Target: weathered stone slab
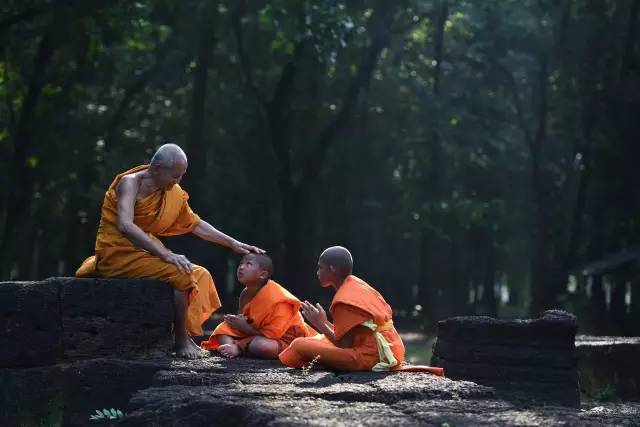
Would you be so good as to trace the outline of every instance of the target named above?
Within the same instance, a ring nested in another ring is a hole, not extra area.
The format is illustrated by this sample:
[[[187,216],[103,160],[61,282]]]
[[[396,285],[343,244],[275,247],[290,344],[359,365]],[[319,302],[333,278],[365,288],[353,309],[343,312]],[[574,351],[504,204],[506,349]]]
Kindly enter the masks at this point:
[[[438,322],[438,340],[442,339],[447,341],[459,343],[470,342],[481,344],[490,344],[494,343],[507,344],[527,344],[532,347],[555,347],[573,349],[575,336],[577,329],[577,324],[575,316],[560,310],[550,310],[543,313],[542,317],[535,319],[514,319],[508,320],[492,318],[484,316],[470,316],[449,318]]]
[[[231,425],[344,425],[353,421],[356,416],[365,417],[355,424],[390,425],[413,425],[413,420],[400,411],[393,410],[390,405],[395,403],[453,399],[479,399],[496,397],[492,389],[469,382],[456,382],[424,373],[384,373],[364,372],[339,374],[318,369],[307,372],[285,368],[276,362],[241,359],[216,361],[216,357],[192,363],[193,369],[175,370],[176,366],[156,372],[152,387],[135,393],[130,402],[131,411],[125,421],[126,425],[174,424],[196,426]]]
[[[636,399],[640,398],[640,337],[577,336],[576,341],[576,347],[579,358],[578,370],[579,370],[581,391],[588,396],[606,398],[629,398]]]
[[[524,425],[565,426],[632,426],[640,413],[640,404],[604,404],[597,406],[590,403],[581,410],[552,405],[540,406],[524,405],[502,399],[489,388],[465,381],[454,381],[420,373],[373,373],[369,372],[341,374],[315,369],[308,372],[283,368],[272,362],[242,359],[224,360],[213,357],[202,361],[171,364],[171,368],[158,371],[154,377],[152,386],[134,394],[129,404],[130,411],[122,424],[134,426],[167,425],[211,426],[219,425],[276,426],[411,426],[420,425],[440,427],[445,424],[459,426],[520,426]]]
[[[499,325],[506,338],[502,340],[497,332],[472,334],[465,329],[464,320],[456,320],[451,334],[439,342],[439,355],[449,354],[446,379],[423,373],[334,373],[316,367],[308,371],[288,369],[277,362],[240,358],[229,360],[215,356],[191,361],[166,357],[167,344],[160,345],[163,351],[150,352],[145,348],[170,337],[168,327],[173,317],[172,292],[167,284],[149,281],[56,278],[45,282],[0,285],[0,301],[5,329],[12,333],[17,323],[21,329],[38,324],[43,338],[49,328],[58,328],[57,340],[36,349],[41,359],[25,358],[26,365],[0,369],[0,426],[43,425],[85,426],[95,409],[116,407],[127,415],[118,425],[148,426],[167,425],[209,426],[216,425],[328,426],[361,425],[381,426],[448,425],[464,426],[501,425],[598,426],[633,426],[640,417],[640,404],[630,402],[584,403],[581,410],[539,403],[562,403],[561,399],[575,398],[566,385],[572,380],[572,348],[553,334],[550,346],[541,330],[518,335],[507,325]],[[0,348],[0,356],[13,361],[29,351]],[[562,316],[555,312],[545,320],[552,328]],[[477,378],[477,382],[451,380],[457,374]],[[627,365],[621,364],[618,372],[634,374]],[[55,358],[43,352],[41,348],[54,349]],[[496,325],[493,319],[481,327],[474,323],[479,328]],[[44,362],[49,366],[22,367]],[[5,348],[13,342],[3,336]],[[103,352],[111,357],[95,358]],[[524,394],[525,400],[511,399]],[[518,322],[517,329],[528,323]]]
[[[41,282],[0,282],[0,367],[16,367],[46,365],[53,363],[61,357],[63,352],[62,326],[60,319],[60,307],[59,303],[60,283],[55,281],[45,281]]]
[[[173,290],[168,284],[155,280],[52,278],[44,281],[34,282],[0,282],[0,367],[28,367],[48,365],[65,360],[118,355],[129,357],[138,357],[159,349],[166,351],[171,348],[171,331],[174,314]]]
[[[575,317],[565,312],[553,310],[545,312],[540,319],[504,320],[473,316],[451,318],[438,322],[438,333],[431,364],[443,367],[448,378],[468,380],[491,386],[508,394],[509,398],[533,399],[545,403],[566,405],[575,407],[580,404],[577,371],[577,359],[574,343],[577,326]]]
[[[635,426],[640,413],[640,403],[587,403],[579,410],[551,405],[535,406],[529,402],[525,405],[502,398],[490,388],[467,381],[455,381],[422,373],[375,373],[369,372],[340,374],[316,368],[306,371],[285,368],[276,362],[241,358],[229,360],[213,356],[200,360],[188,361],[164,357],[146,360],[92,359],[35,368],[0,369],[0,425],[51,425],[82,426],[91,424],[88,417],[95,409],[115,407],[127,415],[118,425],[145,426],[220,426],[235,425],[258,426],[340,426],[349,425],[380,426],[441,426],[445,424],[459,426],[527,425],[564,426]]]
[[[573,348],[567,349],[557,347],[539,346],[530,345],[526,343],[511,346],[509,353],[504,351],[504,344],[486,343],[481,343],[470,341],[450,341],[438,338],[437,345],[440,353],[451,355],[449,360],[464,363],[485,363],[503,366],[514,366],[538,364],[542,368],[563,368],[575,366],[575,352]]]
[[[14,369],[0,369],[0,426],[46,425],[84,426],[89,424],[89,414],[97,409],[108,408],[117,408],[126,410],[131,395],[136,391],[150,386],[154,372],[167,368],[172,362],[168,359],[142,361],[111,359],[92,359],[41,367]]]
[[[160,348],[169,349],[171,344],[171,330],[173,322],[174,305],[172,288],[167,284],[159,281],[135,279],[70,279],[59,279],[61,284],[61,315],[66,357],[73,359],[117,355],[134,354]]]

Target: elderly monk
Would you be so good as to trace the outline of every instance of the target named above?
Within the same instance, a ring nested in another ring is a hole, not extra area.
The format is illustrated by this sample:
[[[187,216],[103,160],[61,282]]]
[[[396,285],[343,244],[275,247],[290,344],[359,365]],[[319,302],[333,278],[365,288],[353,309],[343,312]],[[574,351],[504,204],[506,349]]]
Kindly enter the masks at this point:
[[[216,229],[193,212],[188,203],[189,195],[178,185],[187,169],[187,158],[182,149],[174,144],[165,144],[158,149],[148,165],[139,166],[118,175],[105,193],[95,247],[95,255],[86,259],[75,274],[79,277],[106,277],[151,278],[168,282],[174,287],[175,307],[175,350],[179,357],[192,358],[202,356],[202,351],[188,335],[202,335],[202,324],[221,304],[211,275],[205,268],[191,263],[184,255],[175,253],[164,246],[158,237],[192,233],[203,239],[228,247],[241,254],[265,252],[260,249],[237,241]]]
[[[313,361],[330,368],[343,371],[378,371],[401,370],[424,371],[443,376],[443,369],[424,366],[403,366],[405,349],[400,336],[393,326],[392,311],[380,293],[361,279],[352,275],[353,259],[349,251],[342,246],[334,246],[325,250],[319,257],[317,275],[322,287],[333,287],[336,291],[330,309],[334,323],[330,323],[323,309],[319,304],[313,305],[306,301],[302,305],[302,314],[315,329],[323,335],[306,338],[297,338],[283,351],[279,354],[279,359],[287,366],[297,368],[302,367]]]

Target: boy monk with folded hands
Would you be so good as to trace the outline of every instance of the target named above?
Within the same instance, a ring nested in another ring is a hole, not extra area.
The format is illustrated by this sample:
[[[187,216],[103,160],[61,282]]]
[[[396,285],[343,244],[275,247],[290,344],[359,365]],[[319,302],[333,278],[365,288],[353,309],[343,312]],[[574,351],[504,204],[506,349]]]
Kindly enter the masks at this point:
[[[306,325],[300,313],[301,301],[272,279],[273,265],[271,258],[265,254],[251,254],[244,255],[237,270],[237,278],[245,287],[239,298],[239,315],[228,314],[224,316],[224,321],[216,327],[210,339],[201,343],[202,348],[217,351],[229,359],[242,355],[265,359],[277,359],[279,353],[291,343],[295,338],[311,336],[316,332]]]

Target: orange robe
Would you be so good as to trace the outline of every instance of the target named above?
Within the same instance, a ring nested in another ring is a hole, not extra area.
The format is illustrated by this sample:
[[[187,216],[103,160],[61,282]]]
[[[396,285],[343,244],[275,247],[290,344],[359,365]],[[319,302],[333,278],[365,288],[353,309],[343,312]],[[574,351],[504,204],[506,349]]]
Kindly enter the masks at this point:
[[[299,311],[301,303],[295,296],[273,280],[269,280],[257,293],[254,297],[241,308],[241,313],[246,317],[253,327],[260,331],[263,336],[277,341],[279,345],[279,353],[296,338],[313,335],[317,333],[305,323]],[[222,335],[226,335],[236,338],[236,342],[240,347],[244,351],[254,337],[231,327],[225,320],[216,327],[208,341],[202,341],[201,346],[206,349],[213,350],[218,348],[219,344],[216,337]]]
[[[122,176],[147,169],[149,165],[142,165],[118,175],[105,193],[95,247],[95,255],[86,259],[76,272],[76,277],[110,277],[158,279],[170,283],[176,290],[189,291],[189,303],[186,322],[187,331],[192,335],[203,335],[202,324],[221,304],[211,275],[204,267],[194,265],[192,274],[180,272],[177,267],[144,250],[133,245],[131,241],[121,234],[117,226],[117,202],[116,187]],[[192,211],[188,203],[189,195],[176,184],[168,191],[157,191],[144,198],[135,202],[134,215],[134,223],[145,232],[157,243],[162,244],[157,236],[172,236],[191,232],[199,224],[200,217]]]
[[[391,309],[379,292],[357,277],[350,275],[345,280],[334,296],[330,309],[334,322],[334,332],[338,340],[342,339],[347,332],[353,331],[353,345],[348,348],[339,348],[321,334],[310,338],[298,338],[278,356],[286,366],[297,368],[302,367],[314,360],[327,367],[345,371],[391,370],[421,370],[443,376],[442,368],[418,367],[403,367],[405,348],[399,335],[393,326]],[[387,353],[380,349],[381,345],[387,347]]]

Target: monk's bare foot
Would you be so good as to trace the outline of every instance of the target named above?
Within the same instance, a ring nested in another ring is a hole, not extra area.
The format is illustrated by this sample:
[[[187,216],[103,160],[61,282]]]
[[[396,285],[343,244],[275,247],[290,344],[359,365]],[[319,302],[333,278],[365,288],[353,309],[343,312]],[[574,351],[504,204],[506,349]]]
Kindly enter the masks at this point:
[[[197,344],[190,338],[189,341],[190,341],[190,345],[197,353],[196,358],[203,358],[209,356],[210,352],[202,348]]]
[[[187,337],[177,340],[175,345],[175,349],[177,357],[188,359],[193,359],[205,357],[206,354],[204,350],[203,350],[195,344],[191,338],[187,336]]]
[[[224,357],[231,358],[235,358],[242,352],[237,344],[223,344],[218,347],[217,351],[221,353]]]

